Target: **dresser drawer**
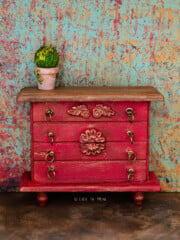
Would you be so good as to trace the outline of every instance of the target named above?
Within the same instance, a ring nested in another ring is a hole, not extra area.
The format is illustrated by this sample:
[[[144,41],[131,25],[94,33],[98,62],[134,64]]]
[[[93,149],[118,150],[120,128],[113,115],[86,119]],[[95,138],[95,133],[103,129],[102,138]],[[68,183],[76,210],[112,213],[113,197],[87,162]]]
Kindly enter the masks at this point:
[[[134,134],[132,138],[133,142],[142,141],[147,141],[147,122],[138,122],[133,124],[126,122],[99,122],[95,123],[93,122],[83,123],[79,122],[63,123],[42,123],[35,122],[33,125],[33,141],[38,142],[50,142],[51,138],[49,137],[49,133],[52,133],[52,138],[53,142],[80,142],[82,135],[86,136],[90,139],[92,134],[88,135],[88,129],[90,132],[94,131],[97,138],[98,143],[98,134],[101,133],[105,141],[125,141],[130,143],[131,138],[128,134],[128,131]]]
[[[33,143],[32,147],[33,151],[33,157],[35,161],[45,161],[49,162],[60,161],[67,161],[71,160],[78,161],[76,160],[89,161],[93,161],[98,160],[102,161],[105,160],[109,161],[116,160],[128,160],[129,157],[131,161],[138,159],[146,159],[147,150],[147,142],[137,142],[133,144],[126,142],[110,142],[104,143],[104,149],[98,152],[88,152],[84,151],[84,147],[88,148],[89,146],[81,146],[81,144],[76,142],[65,142],[63,143],[55,143],[52,145],[49,143]]]
[[[59,162],[55,162],[51,165],[44,162],[36,161],[38,162],[34,162],[32,180],[36,182],[43,183],[90,183],[95,182],[93,183],[104,182],[128,182],[128,174],[129,178],[132,182],[142,182],[146,180],[146,161],[140,161],[135,163],[119,162],[109,162],[105,161],[101,162],[100,161],[96,162],[77,162],[73,161]],[[134,169],[134,176],[129,175],[129,169]],[[50,179],[50,177],[54,179]]]
[[[55,103],[48,102],[46,103],[33,103],[33,121],[53,121],[51,122],[58,121],[128,121],[133,119],[135,122],[140,121],[145,121],[147,120],[148,102],[96,102],[92,103],[86,102],[82,103],[72,102],[63,102]],[[127,110],[128,108],[132,109],[133,116],[128,116]]]

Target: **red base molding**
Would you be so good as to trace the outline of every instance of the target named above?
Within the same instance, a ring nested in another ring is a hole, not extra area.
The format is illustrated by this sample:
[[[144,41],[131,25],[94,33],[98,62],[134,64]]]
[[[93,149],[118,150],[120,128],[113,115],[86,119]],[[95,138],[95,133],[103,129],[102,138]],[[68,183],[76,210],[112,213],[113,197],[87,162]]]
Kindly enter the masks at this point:
[[[76,184],[78,183],[72,184],[74,183],[68,184],[43,184],[31,181],[31,173],[29,172],[25,172],[22,177],[21,182],[20,188],[20,192],[73,192],[157,192],[161,190],[161,188],[157,178],[153,172],[149,172],[149,180],[144,182],[132,183],[107,183],[81,184],[83,183]]]

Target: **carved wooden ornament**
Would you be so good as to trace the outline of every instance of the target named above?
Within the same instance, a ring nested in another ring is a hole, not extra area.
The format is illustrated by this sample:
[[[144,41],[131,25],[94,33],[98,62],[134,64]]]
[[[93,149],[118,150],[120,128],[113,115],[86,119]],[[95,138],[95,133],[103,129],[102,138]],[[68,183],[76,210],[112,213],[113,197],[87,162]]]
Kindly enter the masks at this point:
[[[115,111],[113,111],[110,107],[100,104],[98,104],[93,110],[93,117],[96,118],[101,118],[102,116],[105,117],[111,117],[115,115]]]
[[[81,105],[77,106],[73,106],[70,110],[67,111],[68,114],[74,116],[81,117],[86,119],[90,117],[90,112],[86,106],[87,105]]]
[[[81,151],[84,154],[88,156],[93,155],[95,156],[96,155],[100,154],[105,148],[105,140],[106,140],[102,133],[103,132],[99,132],[95,129],[88,129],[84,132],[86,133],[81,133],[80,137]]]

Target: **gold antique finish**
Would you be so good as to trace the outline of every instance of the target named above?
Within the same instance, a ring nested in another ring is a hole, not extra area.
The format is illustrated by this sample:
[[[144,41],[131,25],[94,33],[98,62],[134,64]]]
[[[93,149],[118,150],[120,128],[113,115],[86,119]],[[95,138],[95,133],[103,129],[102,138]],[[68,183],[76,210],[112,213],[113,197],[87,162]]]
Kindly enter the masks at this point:
[[[52,151],[48,151],[45,156],[45,161],[49,163],[52,163],[54,161],[55,157],[54,152]],[[50,159],[50,160],[49,161],[49,159]]]
[[[87,156],[93,155],[94,156],[100,154],[102,151],[103,150],[105,149],[105,144],[103,143],[89,143],[85,144],[81,144],[81,152]]]
[[[52,119],[53,114],[54,116],[54,111],[52,109],[48,108],[45,113],[46,122],[47,121],[51,121]],[[47,118],[48,116],[49,118],[50,119]]]
[[[80,141],[81,151],[82,153],[88,156],[91,155],[95,155],[93,156],[100,154],[105,148],[105,140],[106,140],[102,133],[103,132],[99,132],[95,129],[88,129],[84,132],[86,133],[81,133],[80,137]]]
[[[134,110],[131,108],[127,108],[126,111],[126,113],[128,117],[130,123],[133,123],[134,121]]]
[[[49,166],[47,173],[48,178],[50,179],[54,179],[56,175],[55,173],[55,169],[53,165]],[[51,175],[51,173],[52,173],[52,174]]]
[[[132,151],[128,151],[128,161],[136,161],[136,153]]]
[[[102,104],[98,104],[93,110],[93,117],[99,119],[97,118],[106,117],[111,117],[115,115],[115,111],[114,111],[109,107]]]
[[[128,129],[127,134],[130,138],[131,144],[133,144],[133,138],[134,134],[130,129],[129,131]]]
[[[70,110],[67,111],[68,114],[73,116],[85,118],[86,119],[90,117],[90,112],[86,106],[87,105],[81,105],[77,106],[73,106]]]
[[[128,171],[128,182],[132,182],[133,181],[134,173],[134,169],[131,169],[131,167]]]
[[[48,136],[50,137],[50,141],[51,145],[53,145],[54,139],[54,134],[52,132],[48,132]]]

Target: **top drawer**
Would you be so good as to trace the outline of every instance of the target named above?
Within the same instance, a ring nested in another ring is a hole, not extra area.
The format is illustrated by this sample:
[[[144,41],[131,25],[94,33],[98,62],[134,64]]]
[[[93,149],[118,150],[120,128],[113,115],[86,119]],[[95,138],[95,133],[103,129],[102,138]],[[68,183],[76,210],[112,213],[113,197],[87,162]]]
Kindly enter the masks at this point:
[[[145,121],[147,120],[148,106],[148,102],[96,102],[92,103],[86,102],[81,103],[77,102],[47,102],[45,103],[33,103],[33,121],[48,121],[46,122],[53,121],[51,122],[58,121],[125,121],[130,122]]]

